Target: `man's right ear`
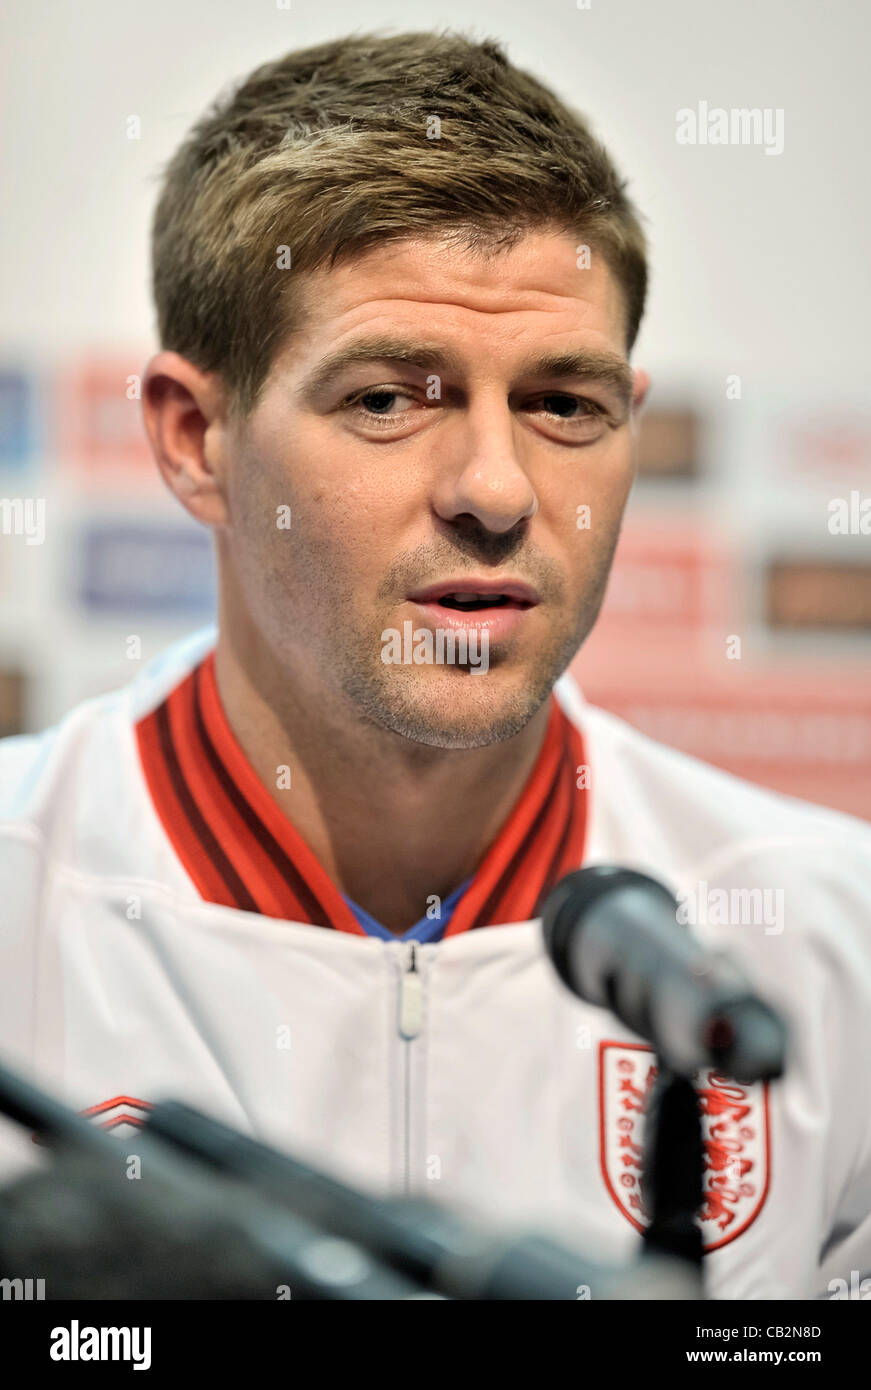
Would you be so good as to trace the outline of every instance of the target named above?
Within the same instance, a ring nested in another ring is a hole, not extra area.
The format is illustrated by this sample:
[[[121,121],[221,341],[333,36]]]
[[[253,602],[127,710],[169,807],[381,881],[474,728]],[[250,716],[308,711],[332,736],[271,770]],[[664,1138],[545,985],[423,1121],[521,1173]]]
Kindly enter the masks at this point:
[[[225,394],[216,374],[203,372],[176,352],[160,351],[147,363],[142,384],[142,407],[145,427],[158,467],[165,482],[189,513],[202,523],[211,526],[224,526],[229,520],[225,489],[226,427]]]

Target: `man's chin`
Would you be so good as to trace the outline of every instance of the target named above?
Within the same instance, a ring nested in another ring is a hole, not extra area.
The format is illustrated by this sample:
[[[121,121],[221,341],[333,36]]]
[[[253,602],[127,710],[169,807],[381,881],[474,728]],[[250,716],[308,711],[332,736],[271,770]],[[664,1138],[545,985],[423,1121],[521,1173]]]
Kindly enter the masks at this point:
[[[370,689],[362,702],[359,690],[355,692],[358,704],[363,704],[370,720],[414,743],[445,749],[470,749],[482,747],[514,737],[527,725],[550,694],[552,684],[530,676],[492,668],[485,672],[456,668],[435,672],[430,668],[424,671],[404,671],[399,680],[379,683],[378,695]]]

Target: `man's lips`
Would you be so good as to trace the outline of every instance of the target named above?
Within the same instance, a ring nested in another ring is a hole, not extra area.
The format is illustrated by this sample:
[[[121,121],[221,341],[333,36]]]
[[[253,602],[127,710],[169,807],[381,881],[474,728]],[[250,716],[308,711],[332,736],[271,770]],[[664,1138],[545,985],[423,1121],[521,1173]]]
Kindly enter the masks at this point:
[[[438,582],[409,594],[409,600],[419,604],[440,604],[443,599],[484,598],[491,596],[495,600],[493,607],[503,608],[508,607],[523,609],[535,606],[541,602],[540,595],[532,586],[523,581],[511,579],[503,580],[471,576],[462,576]]]
[[[497,641],[507,637],[525,621],[525,614],[542,602],[538,593],[531,585],[519,580],[503,580],[464,576],[428,586],[409,596],[409,601],[417,606],[422,618],[434,629],[449,629],[459,632],[486,631],[490,640]]]

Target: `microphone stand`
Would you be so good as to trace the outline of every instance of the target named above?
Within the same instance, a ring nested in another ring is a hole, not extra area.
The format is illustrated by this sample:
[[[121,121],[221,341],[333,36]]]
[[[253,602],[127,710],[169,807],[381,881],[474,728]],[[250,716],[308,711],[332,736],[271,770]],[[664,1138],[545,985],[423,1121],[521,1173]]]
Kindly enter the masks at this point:
[[[650,1221],[643,1234],[644,1253],[671,1254],[701,1270],[703,1249],[702,1234],[696,1216],[703,1200],[703,1180],[704,1150],[700,1109],[695,1088],[688,1078],[660,1065],[648,1102],[642,1156],[642,1198],[650,1213]]]

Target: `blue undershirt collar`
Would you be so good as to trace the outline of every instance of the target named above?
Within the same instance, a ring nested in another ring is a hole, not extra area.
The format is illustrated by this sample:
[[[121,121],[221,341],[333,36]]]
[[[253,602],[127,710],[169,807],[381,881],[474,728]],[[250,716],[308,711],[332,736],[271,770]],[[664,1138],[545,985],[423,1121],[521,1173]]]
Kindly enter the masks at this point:
[[[436,915],[423,917],[416,923],[401,935],[392,932],[378,922],[365,910],[344,894],[343,897],[363,929],[369,935],[386,940],[433,942],[441,940],[460,899],[473,879],[469,878],[442,901]]]

